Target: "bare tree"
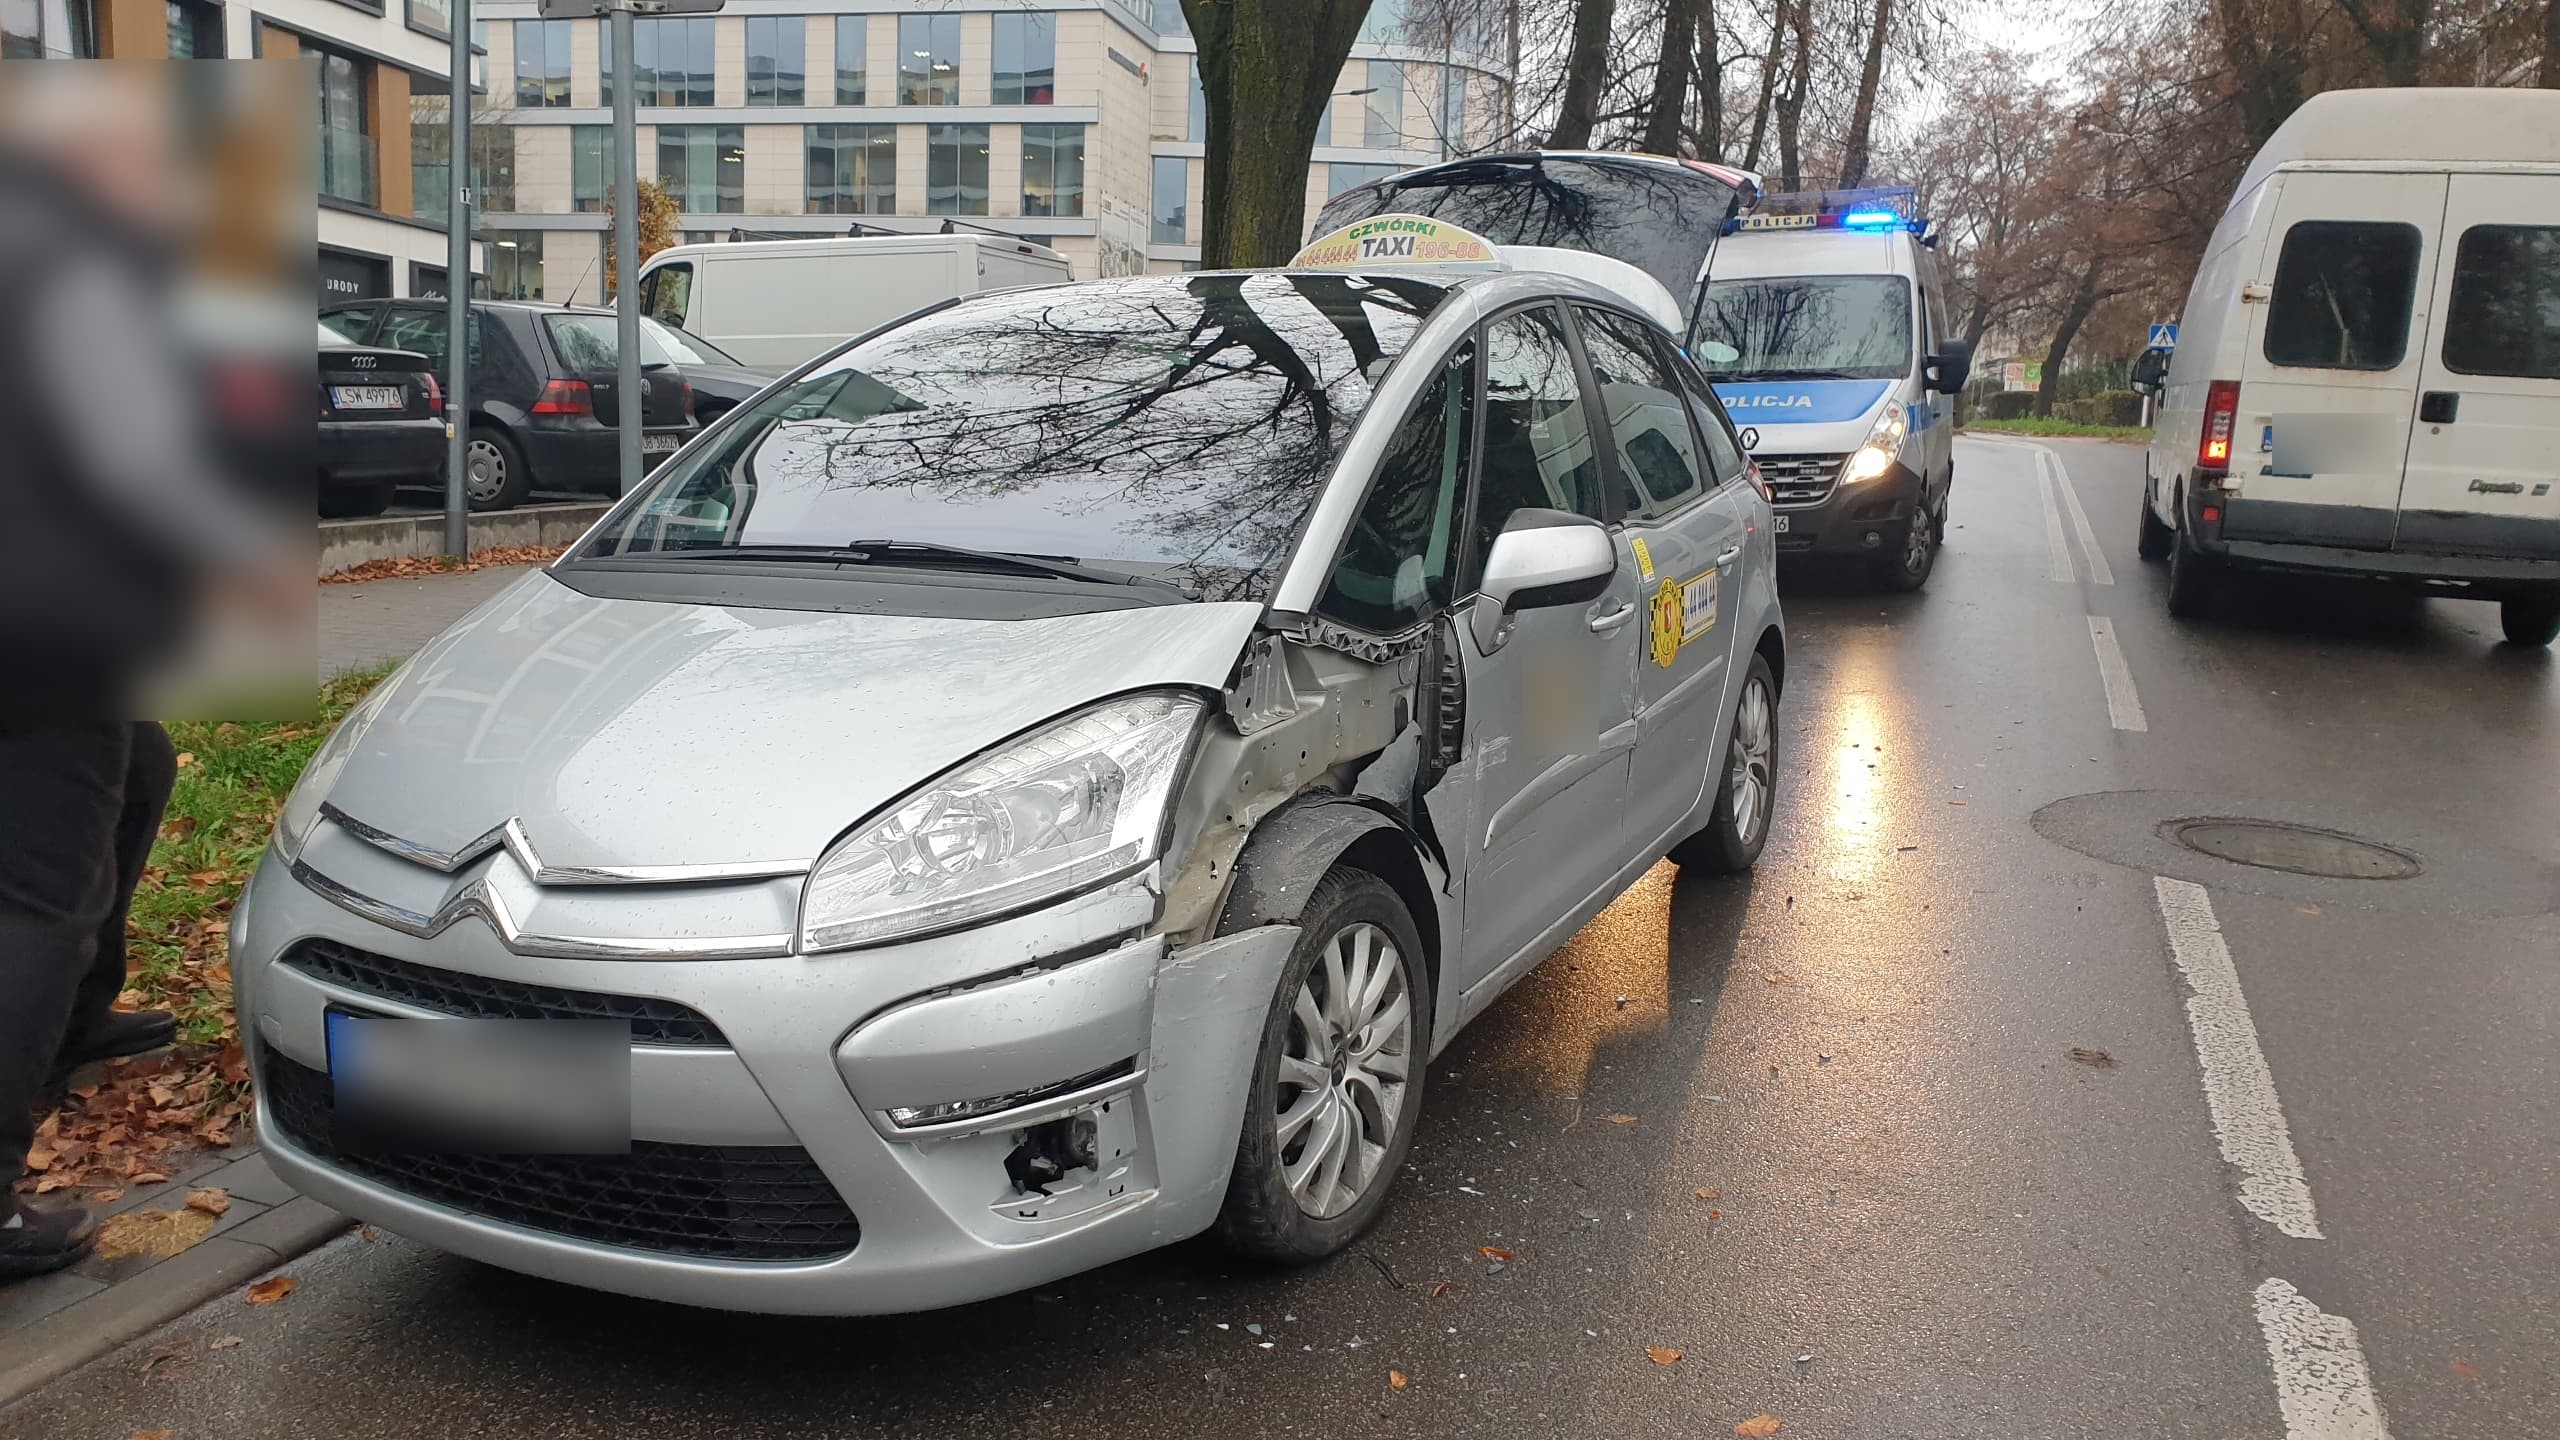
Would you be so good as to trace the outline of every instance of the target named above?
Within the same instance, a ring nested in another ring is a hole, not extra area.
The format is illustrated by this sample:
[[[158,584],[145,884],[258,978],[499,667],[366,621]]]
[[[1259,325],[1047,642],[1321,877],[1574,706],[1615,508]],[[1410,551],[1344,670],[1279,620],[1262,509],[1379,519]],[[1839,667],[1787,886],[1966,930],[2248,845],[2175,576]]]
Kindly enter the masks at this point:
[[[1839,183],[1844,189],[1864,185],[1870,160],[1871,139],[1887,41],[1893,17],[1893,0],[1875,0],[1874,16],[1842,158]]]
[[[1554,125],[1546,141],[1549,149],[1580,149],[1589,147],[1608,76],[1609,47],[1616,0],[1575,0],[1571,44],[1566,65],[1566,85]]]
[[[1320,119],[1369,9],[1369,0],[1181,0],[1197,48],[1206,112],[1202,261],[1212,268],[1272,266],[1282,263],[1299,247],[1304,226],[1306,175]]]
[[[1686,111],[1688,83],[1700,12],[1711,10],[1712,0],[1665,0],[1665,16],[1650,105],[1640,149],[1657,154],[1678,154]]]

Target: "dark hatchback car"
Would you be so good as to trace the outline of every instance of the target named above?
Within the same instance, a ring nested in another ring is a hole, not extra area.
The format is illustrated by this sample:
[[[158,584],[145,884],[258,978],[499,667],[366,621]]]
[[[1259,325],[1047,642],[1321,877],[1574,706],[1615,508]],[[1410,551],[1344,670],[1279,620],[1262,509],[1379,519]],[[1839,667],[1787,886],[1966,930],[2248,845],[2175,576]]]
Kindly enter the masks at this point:
[[[519,504],[537,487],[613,494],[618,488],[618,351],[615,314],[607,309],[516,301],[474,301],[472,307],[466,496],[472,510],[504,510]],[[354,341],[419,352],[442,372],[449,352],[449,316],[442,300],[358,302],[324,309],[320,323]],[[671,357],[644,336],[642,405],[644,462],[653,467],[697,432],[691,386]]]
[[[706,427],[720,415],[754,397],[786,371],[751,368],[735,357],[690,332],[643,316],[640,325],[650,341],[674,360],[693,388],[697,421]]]
[[[397,486],[438,484],[447,448],[441,389],[427,357],[414,352],[358,345],[325,325],[318,328],[318,508],[323,517],[378,516],[392,503]]]

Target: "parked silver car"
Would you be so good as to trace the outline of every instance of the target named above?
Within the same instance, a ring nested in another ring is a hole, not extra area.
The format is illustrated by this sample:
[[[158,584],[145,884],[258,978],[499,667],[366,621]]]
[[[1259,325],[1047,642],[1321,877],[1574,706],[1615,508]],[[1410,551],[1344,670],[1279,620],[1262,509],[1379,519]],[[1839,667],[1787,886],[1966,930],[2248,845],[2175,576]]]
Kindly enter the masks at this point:
[[[381,684],[316,755],[234,920],[234,969],[271,1163],[298,1189],[383,1227],[499,1265],[605,1290],[763,1312],[874,1313],[949,1305],[1036,1285],[1213,1228],[1246,1255],[1301,1262],[1338,1252],[1377,1218],[1414,1135],[1429,1056],[1659,859],[1719,872],[1752,865],[1770,826],[1783,647],[1768,507],[1707,385],[1640,309],[1582,280],[1521,271],[1299,271],[1147,276],[969,298],[870,335],[725,416],[558,562],[493,599]]]

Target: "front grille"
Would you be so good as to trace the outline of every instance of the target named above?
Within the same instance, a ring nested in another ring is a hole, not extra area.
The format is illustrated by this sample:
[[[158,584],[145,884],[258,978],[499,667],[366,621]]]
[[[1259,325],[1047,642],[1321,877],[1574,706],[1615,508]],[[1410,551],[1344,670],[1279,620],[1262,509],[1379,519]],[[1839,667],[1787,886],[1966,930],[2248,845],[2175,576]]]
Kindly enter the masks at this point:
[[[344,989],[417,1008],[468,1018],[505,1019],[617,1019],[629,1022],[635,1044],[723,1048],[726,1038],[711,1020],[685,1005],[665,999],[608,995],[497,979],[425,966],[315,938],[293,946],[280,963]]]
[[[1784,509],[1819,506],[1830,499],[1846,456],[1833,454],[1820,455],[1758,456],[1756,460],[1763,480],[1771,491],[1773,508]]]
[[[839,1256],[853,1251],[861,1236],[857,1219],[807,1152],[799,1147],[718,1147],[635,1140],[628,1155],[347,1154],[337,1149],[331,1078],[268,1050],[261,1056],[260,1081],[277,1126],[298,1146],[346,1171],[427,1201],[487,1219],[576,1239],[654,1252],[728,1261],[805,1261]]]

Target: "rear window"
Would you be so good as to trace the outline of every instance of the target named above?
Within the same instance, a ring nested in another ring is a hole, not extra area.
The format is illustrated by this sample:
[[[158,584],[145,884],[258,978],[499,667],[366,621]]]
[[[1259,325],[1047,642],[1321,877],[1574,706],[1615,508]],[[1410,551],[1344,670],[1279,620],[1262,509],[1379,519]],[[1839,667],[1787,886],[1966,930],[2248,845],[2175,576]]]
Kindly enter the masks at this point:
[[[2457,246],[2450,311],[2441,353],[2448,369],[2465,374],[2560,379],[2560,227],[2485,225],[2466,229]]]
[[[2263,347],[2266,360],[2281,366],[2358,370],[2390,370],[2404,357],[2422,242],[2417,227],[2405,223],[2308,221],[2295,224],[2286,234],[2279,259]]]
[[[1056,558],[1172,579],[1211,599],[1262,599],[1376,385],[1447,289],[1420,278],[1210,273],[1121,279],[987,296],[921,317],[833,357],[808,374],[771,390],[655,476],[640,500],[598,531],[584,557],[903,540]]]
[[[566,367],[580,371],[602,371],[615,369],[619,362],[617,319],[616,315],[568,314],[545,316],[545,324],[554,347]],[[644,365],[675,364],[675,360],[651,333],[651,327],[643,324],[641,353]]]

